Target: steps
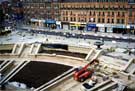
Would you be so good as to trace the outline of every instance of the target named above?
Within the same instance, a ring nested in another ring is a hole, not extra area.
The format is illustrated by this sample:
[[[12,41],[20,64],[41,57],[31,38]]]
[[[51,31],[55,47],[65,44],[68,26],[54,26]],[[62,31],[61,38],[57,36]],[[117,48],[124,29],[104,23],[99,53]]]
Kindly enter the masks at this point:
[[[0,74],[1,73],[2,73],[12,65],[13,65],[14,61],[11,61],[7,60],[2,63],[4,64],[1,64]]]
[[[92,88],[86,91],[110,91],[115,88],[116,88],[117,84],[117,83],[109,79],[110,80],[107,80],[99,84]]]
[[[15,44],[12,51],[12,54],[16,55],[20,55],[23,49],[24,45],[25,44]]]
[[[30,54],[34,55],[38,53],[40,49],[41,45],[42,44],[33,44],[32,43],[31,48],[29,52]]]
[[[91,49],[85,58],[86,61],[92,61],[93,59],[97,59],[100,55],[102,51],[103,50],[97,50]]]
[[[2,73],[3,76],[2,76],[2,79],[0,80],[0,84],[4,84],[9,81],[13,76],[16,75],[23,67],[29,63],[29,61],[12,61],[11,63],[13,64],[9,66],[8,66],[8,68],[5,70]],[[5,67],[6,68],[7,66]],[[13,63],[12,62],[13,62]]]

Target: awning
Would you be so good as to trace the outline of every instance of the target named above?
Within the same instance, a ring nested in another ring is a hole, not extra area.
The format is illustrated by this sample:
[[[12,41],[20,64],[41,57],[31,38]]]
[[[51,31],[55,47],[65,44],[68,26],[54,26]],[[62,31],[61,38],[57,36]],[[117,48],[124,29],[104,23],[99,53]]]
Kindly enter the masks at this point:
[[[32,22],[38,22],[40,20],[36,19],[33,18],[29,20]]]
[[[124,25],[115,25],[114,28],[126,28],[126,26]]]
[[[29,21],[34,22],[43,22],[44,24],[45,20],[41,20],[33,18]]]
[[[49,24],[56,24],[56,21],[51,19],[48,19],[44,21],[46,22],[44,23]]]

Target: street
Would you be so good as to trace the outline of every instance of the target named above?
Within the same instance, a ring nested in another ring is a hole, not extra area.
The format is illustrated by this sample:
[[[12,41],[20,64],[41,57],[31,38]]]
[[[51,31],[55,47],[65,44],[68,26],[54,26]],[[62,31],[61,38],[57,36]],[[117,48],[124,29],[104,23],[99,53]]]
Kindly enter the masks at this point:
[[[49,41],[47,42],[60,43],[73,45],[84,46],[91,46],[95,47],[94,43],[97,41],[100,41],[102,38],[104,41],[104,45],[102,46],[103,48],[107,47],[111,47],[128,48],[135,48],[135,41],[134,39],[130,40],[130,41],[129,43],[129,39],[122,39],[116,38],[112,38],[97,36],[86,35],[76,34],[72,34],[72,35],[68,33],[66,35],[64,32],[62,36],[62,32],[47,32],[49,31],[41,32],[42,31],[38,32],[32,31],[17,30],[15,30],[17,31],[14,31],[10,34],[6,36],[0,36],[0,43],[2,44],[7,43],[5,44],[14,43],[27,43],[42,42],[46,42],[47,39]]]

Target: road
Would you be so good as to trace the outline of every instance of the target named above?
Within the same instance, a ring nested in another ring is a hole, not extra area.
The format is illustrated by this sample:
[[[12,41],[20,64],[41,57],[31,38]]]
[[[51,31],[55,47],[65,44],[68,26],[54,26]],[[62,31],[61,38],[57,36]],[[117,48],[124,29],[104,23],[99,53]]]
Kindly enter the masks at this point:
[[[130,40],[130,44],[129,41],[129,39],[125,39],[113,38],[109,37],[111,38],[105,37],[88,35],[72,34],[68,34],[67,32],[67,34],[60,32],[56,33],[58,32],[47,32],[49,31],[41,32],[37,32],[37,33],[32,30],[31,32],[29,31],[18,30],[14,31],[10,34],[7,36],[0,36],[0,42],[1,44],[6,43],[6,44],[13,43],[24,43],[22,42],[26,43],[41,42],[46,42],[46,38],[47,40],[48,38],[49,42],[57,42],[67,44],[74,45],[78,45],[89,46],[87,45],[94,47],[97,47],[95,46],[94,46],[94,42],[95,42],[100,39],[103,38],[104,40],[104,44],[102,48],[111,47],[129,48],[135,48],[135,40],[133,39]],[[76,35],[78,36],[75,36]]]

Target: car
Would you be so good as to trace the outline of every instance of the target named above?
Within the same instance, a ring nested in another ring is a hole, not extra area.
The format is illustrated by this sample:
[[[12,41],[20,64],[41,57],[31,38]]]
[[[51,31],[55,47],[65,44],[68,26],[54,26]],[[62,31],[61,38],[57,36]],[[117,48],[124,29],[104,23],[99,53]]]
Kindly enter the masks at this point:
[[[88,81],[90,82],[86,82],[82,84],[81,89],[82,91],[86,91],[90,89],[95,86],[96,82],[92,80]]]
[[[90,91],[88,90],[90,89],[95,86],[95,85],[97,82],[97,77],[96,76],[92,76],[90,80],[89,81],[82,84],[81,89],[83,91],[88,91],[86,90]]]

